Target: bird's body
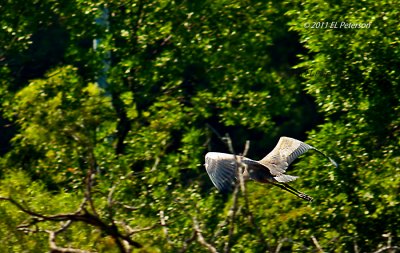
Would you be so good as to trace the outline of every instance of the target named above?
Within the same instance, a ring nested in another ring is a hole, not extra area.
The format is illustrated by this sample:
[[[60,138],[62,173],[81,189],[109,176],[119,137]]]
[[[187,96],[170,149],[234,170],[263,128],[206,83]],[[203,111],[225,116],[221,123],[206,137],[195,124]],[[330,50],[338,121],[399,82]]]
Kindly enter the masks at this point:
[[[313,199],[307,195],[296,190],[286,183],[297,179],[298,177],[285,174],[287,168],[297,157],[311,149],[315,150],[327,157],[336,167],[337,163],[315,148],[307,144],[295,139],[286,137],[281,137],[278,143],[274,149],[260,161],[256,161],[242,156],[237,156],[230,154],[214,152],[207,153],[205,157],[205,167],[214,185],[222,192],[231,191],[238,181],[239,170],[242,175],[244,180],[248,180],[250,179],[262,183],[270,183],[290,192],[303,199],[310,201]],[[240,170],[237,168],[243,168]]]

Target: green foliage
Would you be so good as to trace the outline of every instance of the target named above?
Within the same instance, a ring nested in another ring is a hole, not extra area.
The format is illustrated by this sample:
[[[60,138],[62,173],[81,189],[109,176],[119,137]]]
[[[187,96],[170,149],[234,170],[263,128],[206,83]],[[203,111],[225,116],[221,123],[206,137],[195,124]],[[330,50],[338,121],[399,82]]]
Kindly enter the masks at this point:
[[[20,199],[22,204],[38,212],[49,215],[49,214],[64,213],[74,211],[75,206],[78,206],[82,196],[65,192],[59,192],[55,194],[48,191],[46,186],[41,183],[33,181],[23,171],[16,171],[0,181],[2,188],[0,192],[0,196],[11,196],[16,199]],[[48,248],[47,235],[43,233],[28,232],[24,233],[16,228],[23,224],[27,224],[29,215],[25,214],[15,207],[11,206],[5,202],[0,202],[0,213],[4,222],[0,227],[0,234],[5,240],[2,244],[1,248],[3,252],[41,252]],[[84,226],[77,224],[59,241],[73,245],[83,237],[88,239],[78,245],[83,248],[89,248],[94,246],[99,237],[98,231],[94,231]],[[52,223],[42,223],[36,229],[57,229],[60,224]]]
[[[14,145],[21,147],[9,153],[9,157],[19,157],[23,159],[16,162],[22,164],[33,162],[27,169],[36,176],[40,178],[46,178],[55,184],[60,183],[67,183],[74,173],[81,174],[82,162],[81,156],[100,142],[107,143],[107,138],[113,133],[115,126],[110,100],[98,86],[92,83],[84,84],[74,68],[67,66],[53,71],[47,75],[47,79],[35,80],[16,94],[13,100],[9,105],[5,115],[9,117],[20,127],[19,133],[13,139]],[[102,145],[98,151],[100,155],[106,147]]]
[[[339,7],[332,4],[319,4],[315,1],[302,5],[303,9],[313,12],[303,12],[299,9],[288,12],[290,16],[296,18],[292,22],[292,28],[300,33],[302,39],[309,50],[315,53],[313,57],[303,56],[304,61],[298,66],[308,70],[306,75],[307,91],[315,97],[321,111],[327,115],[327,122],[321,128],[310,133],[310,138],[317,143],[324,143],[324,149],[336,153],[340,166],[335,170],[327,168],[323,170],[301,171],[310,179],[319,177],[318,181],[307,180],[309,185],[320,195],[318,205],[313,208],[313,212],[324,216],[310,216],[312,225],[310,231],[317,228],[321,238],[325,238],[337,252],[346,251],[356,244],[364,251],[371,251],[384,244],[384,235],[390,234],[394,237],[398,237],[398,230],[392,226],[398,226],[397,215],[399,203],[398,192],[399,176],[399,106],[400,102],[399,71],[396,67],[399,63],[399,23],[393,22],[397,12],[388,6],[389,1],[354,3],[350,2],[344,3]],[[302,27],[305,23],[318,21],[343,21],[357,23],[371,23],[371,29],[306,29]],[[313,159],[306,164],[300,163],[305,167],[315,167],[321,163]],[[336,237],[341,238],[335,242],[329,240]]]
[[[185,248],[189,252],[209,252],[197,239],[196,223],[207,242],[221,252],[229,245],[231,252],[275,252],[280,246],[281,252],[308,252],[316,250],[315,239],[326,252],[351,252],[357,247],[363,252],[370,252],[386,245],[390,236],[393,245],[398,244],[400,167],[399,140],[399,61],[400,57],[398,11],[390,5],[393,1],[365,1],[358,3],[343,0],[340,4],[315,0],[310,2],[220,1],[53,1],[43,0],[25,4],[19,1],[1,3],[0,36],[0,67],[1,131],[13,127],[12,145],[0,159],[0,197],[10,197],[37,212],[49,215],[76,211],[88,193],[87,174],[94,173],[91,194],[97,215],[106,224],[135,230],[131,237],[145,246],[133,252],[177,252]],[[309,204],[269,185],[247,183],[247,198],[240,193],[238,199],[220,194],[214,189],[202,165],[206,151],[229,151],[218,134],[230,133],[237,154],[242,151],[245,140],[251,140],[249,157],[260,158],[274,145],[280,135],[305,138],[307,131],[309,143],[333,157],[340,165],[334,169],[321,155],[311,154],[295,164],[293,174],[302,177],[291,185],[312,195],[316,201]],[[63,224],[49,221],[37,223],[37,231],[23,233],[17,226],[29,222],[29,216],[8,201],[0,201],[0,233],[2,252],[42,252],[50,247],[46,231],[59,229]],[[111,235],[90,223],[76,222],[57,236],[57,245],[101,252],[118,252],[118,245]],[[304,27],[307,22],[342,22],[371,23],[370,29],[314,29]],[[96,50],[91,45],[95,38],[97,42]],[[237,211],[231,221],[233,208]]]

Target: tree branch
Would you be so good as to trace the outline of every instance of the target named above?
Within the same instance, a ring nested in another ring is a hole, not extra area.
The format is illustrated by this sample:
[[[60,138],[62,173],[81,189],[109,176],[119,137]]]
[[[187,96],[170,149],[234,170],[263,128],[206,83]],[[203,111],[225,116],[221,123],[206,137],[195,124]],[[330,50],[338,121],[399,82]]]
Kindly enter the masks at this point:
[[[234,156],[237,166],[237,174],[238,182],[235,186],[233,193],[233,203],[231,208],[227,215],[227,219],[220,226],[219,224],[220,229],[213,235],[215,239],[221,232],[221,228],[229,224],[230,226],[228,234],[228,238],[224,246],[224,252],[229,253],[231,248],[232,241],[234,228],[234,223],[237,210],[238,197],[239,189],[238,191],[239,185],[243,196],[245,209],[250,223],[256,230],[261,245],[264,245],[263,251],[270,247],[266,240],[264,235],[261,229],[254,220],[254,216],[249,207],[249,202],[246,189],[246,185],[244,180],[243,173],[246,168],[246,164],[242,163],[243,156],[246,156],[248,152],[251,143],[247,140],[245,144],[242,156],[237,156],[233,147],[232,141],[228,133],[224,136],[226,137],[222,137],[212,126],[208,125],[208,126],[217,136],[220,140],[226,144],[229,150]]]
[[[166,219],[164,215],[164,211],[162,210],[161,209],[159,213],[160,219],[160,223],[163,229],[163,232],[165,236],[167,241],[170,242],[170,241],[168,233],[168,227],[167,229]]]
[[[7,201],[11,203],[23,212],[35,218],[34,221],[26,225],[21,225],[20,228],[27,227],[38,223],[47,221],[58,222],[73,222],[77,221],[86,223],[99,228],[108,235],[114,238],[121,252],[126,252],[121,240],[125,241],[131,245],[137,248],[141,248],[143,246],[141,244],[132,240],[129,236],[131,235],[125,235],[121,233],[115,223],[108,225],[97,216],[90,213],[84,208],[74,213],[69,213],[53,215],[44,215],[31,210],[11,198],[5,197],[0,196],[0,200]]]
[[[234,223],[238,209],[238,202],[239,190],[239,186],[240,185],[236,184],[234,189],[233,196],[233,202],[231,207],[228,213],[227,218],[227,225],[229,225],[228,239],[227,240],[225,243],[223,250],[224,253],[229,253],[231,249],[232,245],[233,235],[234,231],[235,223]]]
[[[400,251],[400,247],[396,246],[385,246],[381,248],[376,251],[372,252],[375,253],[381,253],[386,251],[393,250],[392,252]]]
[[[279,242],[275,250],[275,253],[279,253],[282,247],[284,242],[289,240],[287,239],[289,238],[284,238],[280,240],[279,241]]]
[[[194,230],[192,234],[191,236],[192,237],[190,237],[184,241],[184,245],[180,251],[178,252],[183,253],[187,250],[187,248],[196,238],[196,233]]]
[[[318,241],[315,236],[312,235],[311,238],[314,244],[318,250],[319,252],[323,253],[324,251],[320,245]]]
[[[56,244],[56,236],[60,233],[66,230],[72,223],[72,221],[67,221],[59,230],[55,231],[45,230],[45,232],[49,234],[49,240],[50,252],[53,253],[92,253],[89,251],[71,248],[58,247]]]
[[[200,244],[206,247],[210,252],[214,253],[218,253],[218,252],[215,247],[208,243],[204,238],[202,234],[202,232],[199,226],[199,224],[196,218],[194,217],[192,217],[193,222],[193,226],[197,240]]]

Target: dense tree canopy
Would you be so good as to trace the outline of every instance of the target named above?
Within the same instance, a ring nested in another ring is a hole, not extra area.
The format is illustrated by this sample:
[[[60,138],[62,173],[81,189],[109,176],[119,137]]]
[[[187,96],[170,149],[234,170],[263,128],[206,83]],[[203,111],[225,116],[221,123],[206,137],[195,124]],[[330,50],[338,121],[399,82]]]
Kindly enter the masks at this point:
[[[0,3],[0,220],[0,252],[324,252],[399,252],[400,202],[400,33],[398,1],[275,1],[88,1],[14,0]],[[299,138],[332,156],[340,164],[336,169],[316,153],[309,152],[291,167],[291,173],[301,178],[291,184],[315,198],[311,204],[276,188],[251,182],[227,195],[217,193],[203,167],[205,152],[213,151],[243,153],[248,139],[248,157],[259,159],[271,150],[281,135]],[[342,23],[369,24],[348,28]]]

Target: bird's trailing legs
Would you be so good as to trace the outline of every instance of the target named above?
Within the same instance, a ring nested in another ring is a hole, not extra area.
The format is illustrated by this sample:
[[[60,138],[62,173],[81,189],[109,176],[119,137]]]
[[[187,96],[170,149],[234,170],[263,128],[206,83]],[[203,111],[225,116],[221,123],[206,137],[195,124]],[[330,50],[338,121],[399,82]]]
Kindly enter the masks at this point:
[[[313,198],[295,189],[289,185],[288,184],[279,182],[274,182],[276,183],[271,183],[274,185],[280,187],[280,188],[285,190],[297,196],[298,197],[310,202],[314,199]]]

